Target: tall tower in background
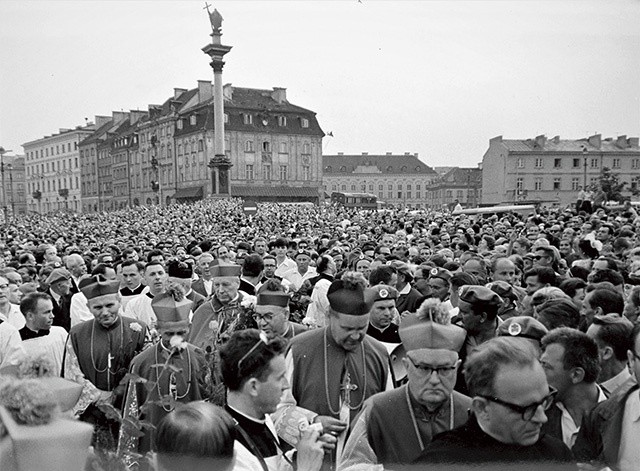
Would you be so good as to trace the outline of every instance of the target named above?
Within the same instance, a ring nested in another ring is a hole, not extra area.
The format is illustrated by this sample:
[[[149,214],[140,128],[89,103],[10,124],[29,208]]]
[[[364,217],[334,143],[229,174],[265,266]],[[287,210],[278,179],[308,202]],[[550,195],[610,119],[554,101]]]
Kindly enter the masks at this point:
[[[219,12],[215,9],[210,12],[208,3],[206,7],[209,14],[212,30],[212,41],[201,50],[211,58],[210,64],[214,74],[214,144],[214,156],[208,164],[211,169],[212,187],[211,196],[230,197],[230,186],[229,169],[232,165],[230,159],[226,156],[224,140],[224,105],[222,75],[224,63],[223,59],[225,54],[231,50],[231,46],[221,45],[221,27],[223,19]]]

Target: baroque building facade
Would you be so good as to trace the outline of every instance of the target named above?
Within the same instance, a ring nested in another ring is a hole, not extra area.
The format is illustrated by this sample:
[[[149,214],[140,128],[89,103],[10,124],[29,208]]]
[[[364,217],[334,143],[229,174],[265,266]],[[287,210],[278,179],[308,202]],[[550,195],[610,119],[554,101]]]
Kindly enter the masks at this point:
[[[447,209],[452,210],[455,206],[457,201],[464,208],[473,208],[480,204],[482,192],[482,176],[483,172],[481,168],[466,168],[454,167],[439,176],[427,187],[426,202],[428,208],[435,209]]]
[[[367,193],[375,195],[379,202],[389,205],[417,208],[426,208],[427,187],[438,175],[434,170],[419,159],[417,154],[408,153],[396,155],[389,153],[382,155],[372,155],[365,153],[358,155],[347,155],[340,153],[336,155],[326,155],[322,156],[323,168],[323,188],[328,198],[332,192],[355,193]]]

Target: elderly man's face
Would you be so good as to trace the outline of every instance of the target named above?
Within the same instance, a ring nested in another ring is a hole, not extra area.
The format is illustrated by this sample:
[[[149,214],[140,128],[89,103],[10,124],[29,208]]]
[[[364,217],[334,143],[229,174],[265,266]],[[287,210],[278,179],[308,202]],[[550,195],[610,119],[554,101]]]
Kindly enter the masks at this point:
[[[238,293],[239,283],[239,279],[236,277],[217,277],[213,279],[213,291],[216,297],[220,302],[224,304],[229,302],[233,300]]]
[[[328,318],[329,329],[332,336],[337,345],[347,351],[355,351],[359,346],[365,337],[369,322],[369,315],[350,315],[341,313],[331,312]]]
[[[402,360],[407,370],[409,392],[417,402],[426,407],[437,407],[448,399],[455,385],[457,369],[460,363],[457,359],[457,355],[452,352],[440,352],[423,349],[408,352],[407,357]]]
[[[213,257],[209,254],[202,254],[196,263],[201,275],[206,279],[209,279],[211,275],[211,265],[213,261]]]
[[[287,321],[289,317],[289,313],[288,309],[280,306],[258,305],[255,309],[254,318],[259,329],[263,331],[270,338],[284,335],[288,325]]]

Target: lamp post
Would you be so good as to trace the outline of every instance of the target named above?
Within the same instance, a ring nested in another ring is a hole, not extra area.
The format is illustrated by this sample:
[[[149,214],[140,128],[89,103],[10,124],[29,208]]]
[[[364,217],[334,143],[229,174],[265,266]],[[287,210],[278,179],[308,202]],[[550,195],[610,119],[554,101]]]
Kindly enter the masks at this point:
[[[584,171],[583,178],[583,191],[587,192],[587,172],[588,156],[588,152],[587,148],[583,145],[582,150]]]
[[[10,150],[6,150],[0,146],[0,169],[2,189],[2,204],[3,212],[4,216],[5,226],[8,225],[8,214],[7,216],[8,209],[6,203],[5,177],[5,171],[3,158],[5,153],[11,152]]]

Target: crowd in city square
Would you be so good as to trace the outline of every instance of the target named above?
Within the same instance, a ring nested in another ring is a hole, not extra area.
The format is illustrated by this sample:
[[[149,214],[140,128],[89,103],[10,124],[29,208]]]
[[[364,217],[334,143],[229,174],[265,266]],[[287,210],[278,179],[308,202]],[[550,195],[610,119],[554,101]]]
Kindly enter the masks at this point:
[[[636,470],[640,461],[640,318],[640,219],[632,204],[559,207],[469,215],[464,211],[391,209],[367,210],[331,205],[261,203],[254,214],[246,214],[240,199],[226,198],[181,205],[143,207],[93,214],[20,215],[5,223],[0,242],[0,470],[11,469],[299,470],[466,469],[536,469]]]

